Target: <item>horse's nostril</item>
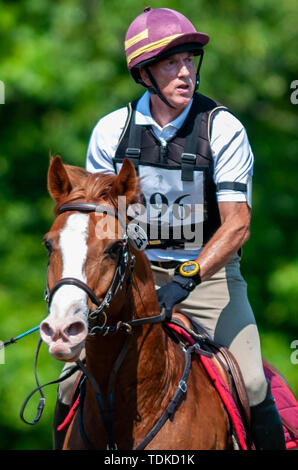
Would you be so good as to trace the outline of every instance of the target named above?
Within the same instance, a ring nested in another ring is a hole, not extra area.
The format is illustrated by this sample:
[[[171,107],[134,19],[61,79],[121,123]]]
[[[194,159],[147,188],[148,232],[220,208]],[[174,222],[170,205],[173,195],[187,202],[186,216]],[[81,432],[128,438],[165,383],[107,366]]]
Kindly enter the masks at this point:
[[[44,335],[48,337],[52,337],[54,335],[54,331],[53,330],[47,322],[42,322],[41,326],[40,327],[41,331]]]
[[[65,329],[65,333],[68,335],[66,336],[76,336],[84,332],[85,328],[84,324],[81,322],[75,322],[71,324]]]

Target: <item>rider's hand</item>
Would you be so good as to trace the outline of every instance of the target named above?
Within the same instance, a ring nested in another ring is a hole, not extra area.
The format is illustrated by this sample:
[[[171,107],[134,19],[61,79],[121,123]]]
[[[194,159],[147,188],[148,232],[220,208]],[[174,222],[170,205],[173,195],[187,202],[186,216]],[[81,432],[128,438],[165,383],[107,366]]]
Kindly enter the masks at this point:
[[[160,310],[164,307],[166,311],[166,318],[170,320],[172,312],[174,305],[178,304],[187,298],[189,294],[196,286],[195,282],[187,279],[187,281],[181,276],[176,275],[174,280],[158,289],[157,292],[158,299]]]

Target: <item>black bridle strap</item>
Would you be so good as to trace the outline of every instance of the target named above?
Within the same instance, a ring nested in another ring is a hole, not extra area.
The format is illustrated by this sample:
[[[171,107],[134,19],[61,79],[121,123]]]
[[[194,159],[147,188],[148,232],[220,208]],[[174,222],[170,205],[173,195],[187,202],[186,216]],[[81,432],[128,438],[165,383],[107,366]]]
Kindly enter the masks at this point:
[[[163,307],[161,314],[154,316],[142,318],[131,320],[126,322],[127,324],[133,327],[135,327],[146,324],[152,324],[164,322],[166,320],[167,320],[166,310]]]
[[[116,450],[117,446],[115,442],[114,429],[114,395],[116,379],[117,374],[123,362],[129,347],[130,341],[130,337],[128,336],[125,341],[123,346],[115,362],[109,378],[108,387],[108,406],[105,405],[99,385],[90,372],[80,360],[76,361],[79,368],[83,371],[91,386],[95,395],[96,399],[106,432],[108,441],[108,450]],[[85,393],[85,382],[83,382],[81,386],[79,403],[80,405],[79,422],[80,432],[87,449],[94,449],[88,438],[84,429],[83,420],[83,412]]]
[[[49,385],[58,384],[72,376],[76,372],[79,370],[78,365],[71,368],[69,372],[64,373],[61,377],[55,380],[50,381],[42,385],[40,384],[37,373],[37,362],[42,342],[41,337],[38,341],[34,359],[34,373],[37,387],[27,396],[21,408],[20,413],[20,417],[22,421],[26,424],[31,425],[35,425],[40,419],[42,415],[43,410],[45,406],[45,396],[43,392],[43,388]],[[37,391],[41,396],[38,403],[37,410],[35,418],[31,421],[26,420],[24,416],[24,412],[27,405],[31,398]]]
[[[94,304],[98,306],[102,303],[101,302],[93,291],[87,284],[80,280],[76,278],[69,277],[67,278],[63,278],[59,280],[58,280],[49,293],[48,298],[48,304],[50,305],[53,297],[56,291],[61,287],[65,285],[72,285],[81,289],[85,291],[88,295]]]
[[[150,431],[146,436],[133,450],[144,450],[145,448],[161,429],[168,419],[172,419],[174,414],[179,407],[183,399],[186,395],[187,389],[187,381],[189,374],[191,366],[191,361],[192,355],[197,349],[196,345],[191,345],[186,350],[183,346],[183,350],[185,355],[185,364],[183,373],[173,397],[166,409]]]
[[[126,230],[126,223],[124,218],[119,215],[111,206],[101,204],[82,202],[75,202],[69,203],[64,204],[58,209],[57,214],[61,214],[65,212],[73,211],[77,211],[85,213],[92,213],[90,212],[100,213],[113,216],[115,218],[119,221],[122,227]]]

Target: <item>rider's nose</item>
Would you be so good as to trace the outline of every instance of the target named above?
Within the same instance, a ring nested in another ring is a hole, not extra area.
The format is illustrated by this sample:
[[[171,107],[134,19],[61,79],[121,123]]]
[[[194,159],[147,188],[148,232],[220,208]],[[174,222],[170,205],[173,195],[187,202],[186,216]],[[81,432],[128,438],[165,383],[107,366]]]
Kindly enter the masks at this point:
[[[179,73],[177,74],[181,77],[188,77],[190,75],[190,71],[187,65],[183,62],[182,61],[179,68]]]

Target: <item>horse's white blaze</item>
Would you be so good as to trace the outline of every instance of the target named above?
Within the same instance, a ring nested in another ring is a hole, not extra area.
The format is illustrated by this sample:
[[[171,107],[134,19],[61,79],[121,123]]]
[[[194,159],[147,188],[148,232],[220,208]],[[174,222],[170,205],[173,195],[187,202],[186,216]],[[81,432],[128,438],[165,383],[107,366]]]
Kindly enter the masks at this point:
[[[86,277],[84,271],[84,265],[86,260],[88,248],[87,243],[89,218],[89,214],[78,214],[77,213],[69,216],[65,225],[60,234],[59,245],[62,257],[63,266],[62,271],[62,278],[71,277],[78,279],[86,283]],[[61,319],[77,313],[86,313],[87,309],[87,294],[81,289],[75,286],[66,285],[59,288],[53,298],[51,306],[51,315]]]

